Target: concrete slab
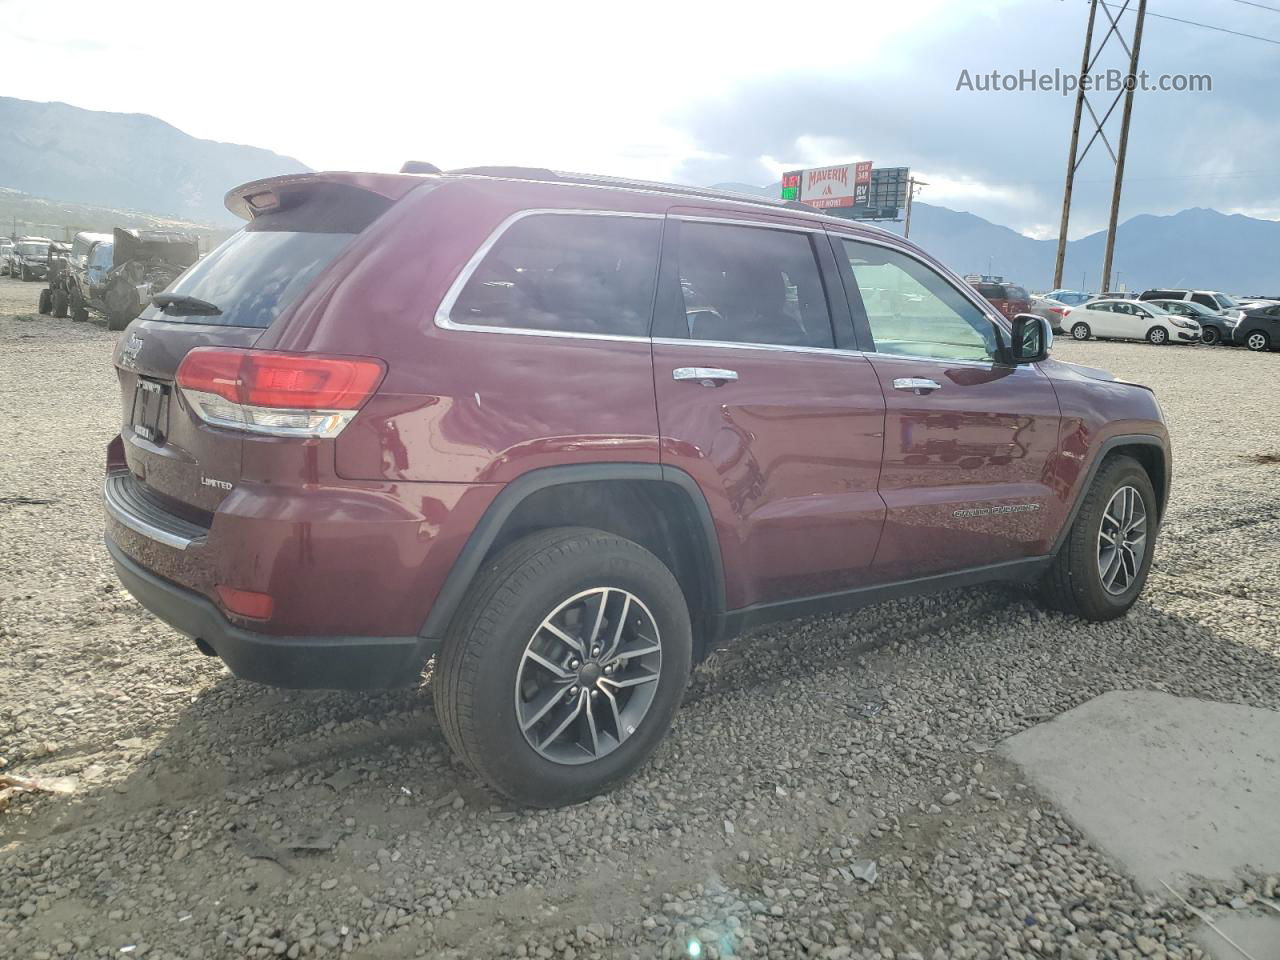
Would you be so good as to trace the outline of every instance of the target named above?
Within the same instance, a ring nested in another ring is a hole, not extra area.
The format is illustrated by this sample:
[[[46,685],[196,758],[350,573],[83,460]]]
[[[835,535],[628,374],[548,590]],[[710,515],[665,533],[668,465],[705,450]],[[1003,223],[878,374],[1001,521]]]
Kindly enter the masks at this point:
[[[1201,926],[1194,934],[1195,941],[1206,950],[1210,956],[1222,960],[1241,960],[1246,955],[1254,960],[1280,960],[1280,915],[1269,916],[1233,914],[1214,918],[1214,924],[1245,954],[1242,954],[1211,929]]]
[[[1228,881],[1240,867],[1250,866],[1268,873],[1280,873],[1280,712],[1179,697],[1152,691],[1112,691],[1005,741],[999,750],[1022,767],[1031,782],[1144,889],[1165,896],[1160,880],[1184,891],[1191,876]]]

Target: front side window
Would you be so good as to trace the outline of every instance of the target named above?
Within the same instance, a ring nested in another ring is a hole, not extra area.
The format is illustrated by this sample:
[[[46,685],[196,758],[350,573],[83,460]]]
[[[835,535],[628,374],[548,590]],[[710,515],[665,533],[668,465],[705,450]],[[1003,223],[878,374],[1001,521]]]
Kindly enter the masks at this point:
[[[832,348],[834,340],[825,293],[810,234],[772,228],[686,221],[680,223],[676,257],[684,316],[679,334],[696,340],[751,344]]]
[[[993,361],[998,357],[1000,343],[995,325],[986,314],[940,274],[913,258],[892,249],[852,240],[842,240],[878,353],[949,360]]]
[[[660,246],[661,221],[657,219],[607,215],[534,214],[515,221],[497,240],[467,282],[450,311],[450,320],[459,324],[518,329],[621,336],[647,336]]]

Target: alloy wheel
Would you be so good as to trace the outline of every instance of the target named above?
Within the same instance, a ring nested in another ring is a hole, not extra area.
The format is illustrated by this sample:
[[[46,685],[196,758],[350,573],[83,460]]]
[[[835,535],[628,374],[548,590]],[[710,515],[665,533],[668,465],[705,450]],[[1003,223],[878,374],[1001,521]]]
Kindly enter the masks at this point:
[[[1154,344],[1163,344],[1167,338],[1167,334],[1165,330],[1157,327],[1152,329],[1149,333],[1148,336],[1149,341]]]
[[[632,593],[618,588],[596,587],[565,600],[542,621],[527,644],[516,675],[515,692],[516,718],[527,743],[542,757],[556,763],[573,765],[595,761],[613,752],[635,732],[653,702],[661,672],[662,646],[656,622],[645,604]]]
[[[1262,332],[1254,332],[1249,335],[1246,341],[1246,344],[1250,350],[1257,351],[1261,351],[1266,349],[1268,345],[1267,337]]]
[[[1078,324],[1072,327],[1071,334],[1074,340],[1087,340],[1089,336],[1089,328],[1084,324]]]
[[[1127,591],[1137,579],[1145,555],[1147,539],[1147,512],[1141,494],[1133,486],[1123,486],[1114,493],[1103,515],[1098,535],[1097,566],[1103,587],[1112,595],[1120,595]]]

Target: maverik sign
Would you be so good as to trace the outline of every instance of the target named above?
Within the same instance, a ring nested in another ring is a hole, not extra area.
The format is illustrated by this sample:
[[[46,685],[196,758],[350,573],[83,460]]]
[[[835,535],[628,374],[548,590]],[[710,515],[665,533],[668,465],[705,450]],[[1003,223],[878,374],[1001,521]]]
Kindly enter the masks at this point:
[[[870,181],[872,164],[868,160],[860,163],[832,167],[811,169],[800,172],[799,196],[793,197],[820,209],[843,208],[866,203]]]

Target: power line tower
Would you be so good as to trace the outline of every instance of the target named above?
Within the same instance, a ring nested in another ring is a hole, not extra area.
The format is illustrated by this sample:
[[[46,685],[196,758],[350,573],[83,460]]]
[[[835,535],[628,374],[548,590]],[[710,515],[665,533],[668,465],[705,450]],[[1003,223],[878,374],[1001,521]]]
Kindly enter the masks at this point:
[[[1147,0],[1137,0],[1135,24],[1127,40],[1119,21],[1128,12],[1133,0],[1125,0],[1113,16],[1113,7],[1119,0],[1091,0],[1071,135],[1053,287],[1060,287],[1062,282],[1075,174],[1095,143],[1101,139],[1116,166],[1106,244],[1099,293],[1109,289],[1132,110]],[[1090,77],[1100,55],[1113,36],[1129,56],[1129,68],[1122,89],[1100,118],[1087,96]],[[1113,147],[1103,128],[1123,99],[1118,147]],[[1086,108],[1092,121],[1093,131],[1082,153],[1078,151],[1082,118]],[[1093,44],[1095,26],[1099,7],[1111,24],[1096,49]]]

